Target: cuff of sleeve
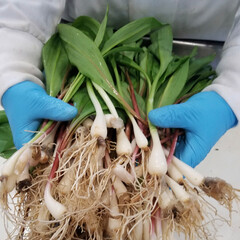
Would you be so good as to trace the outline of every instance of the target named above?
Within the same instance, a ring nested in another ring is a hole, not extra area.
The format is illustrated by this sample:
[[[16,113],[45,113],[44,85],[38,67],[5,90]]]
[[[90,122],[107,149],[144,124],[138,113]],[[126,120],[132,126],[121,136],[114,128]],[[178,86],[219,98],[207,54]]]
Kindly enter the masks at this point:
[[[43,87],[42,79],[43,79],[42,73],[40,69],[41,67],[41,53],[43,45],[39,40],[30,34],[25,32],[4,28],[0,28],[0,36],[2,36],[0,42],[0,104],[3,95],[6,90],[10,87],[20,82],[27,80],[33,81]]]

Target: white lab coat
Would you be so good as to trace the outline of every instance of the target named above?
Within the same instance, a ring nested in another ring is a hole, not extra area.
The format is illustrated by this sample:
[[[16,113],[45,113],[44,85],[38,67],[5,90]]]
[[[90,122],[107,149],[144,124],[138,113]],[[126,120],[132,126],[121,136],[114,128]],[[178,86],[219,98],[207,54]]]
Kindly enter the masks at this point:
[[[225,44],[222,58],[218,66],[217,70],[219,77],[205,90],[213,90],[218,92],[228,103],[235,113],[238,119],[240,119],[240,110],[239,106],[240,100],[240,6],[240,0],[128,0],[39,0],[0,0],[0,100],[5,91],[14,84],[26,80],[30,80],[42,85],[41,58],[41,50],[43,45],[56,29],[56,25],[63,18],[70,21],[80,15],[89,15],[101,21],[104,15],[107,3],[109,3],[109,23],[115,27],[119,27],[132,20],[146,16],[151,16],[155,17],[164,23],[170,23],[173,28],[174,37],[179,38],[214,40],[226,41]]]

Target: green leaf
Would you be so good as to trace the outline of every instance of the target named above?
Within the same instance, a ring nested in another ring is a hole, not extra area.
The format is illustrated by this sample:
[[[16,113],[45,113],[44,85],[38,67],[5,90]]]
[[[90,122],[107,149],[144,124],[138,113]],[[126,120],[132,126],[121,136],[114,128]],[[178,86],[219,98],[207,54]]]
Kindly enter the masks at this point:
[[[51,96],[56,97],[60,90],[63,83],[64,77],[66,73],[69,63],[68,57],[63,47],[60,39],[58,34],[54,34],[44,46],[43,49],[42,54],[44,69],[46,77],[46,89],[47,93]]]
[[[109,50],[110,50],[119,44],[129,43],[137,41],[145,35],[158,28],[162,26],[162,25],[159,21],[154,18],[148,17],[150,18],[142,18],[129,23],[124,26],[114,33],[111,38],[106,41],[103,47],[102,52],[104,56]]]
[[[101,86],[108,92],[112,92],[113,82],[111,75],[105,62],[100,51],[92,40],[85,35],[84,33],[79,30],[68,25],[63,24],[59,24],[58,27],[61,38],[64,42],[64,45],[69,57],[70,62],[77,67],[80,72]]]
[[[214,79],[216,75],[215,71],[210,68],[206,68],[199,73],[193,77],[192,78],[191,80],[188,80],[184,88],[180,94],[179,97],[180,98],[189,93],[190,93],[191,89],[197,84],[201,81],[204,80],[208,79],[208,80],[212,79],[212,80]]]
[[[5,158],[11,157],[9,156],[16,151],[16,149],[13,142],[12,134],[10,126],[8,122],[1,122],[0,125],[0,156],[1,156]],[[0,111],[0,117],[4,116],[4,115],[3,111]]]
[[[79,30],[71,26],[63,24],[59,24],[58,27],[61,38],[63,40],[65,48],[69,57],[70,62],[77,67],[80,72],[89,78],[103,88],[107,93],[111,95],[122,104],[134,115],[136,115],[132,108],[127,104],[123,97],[119,94],[115,88],[113,80],[106,63],[100,51],[97,47],[95,43],[83,33]]]
[[[117,56],[116,54],[116,58],[115,56],[117,62],[121,65],[133,68],[137,70],[144,75],[149,85],[151,85],[151,81],[149,77],[145,71],[134,61],[126,56],[122,55],[123,54],[118,54]]]
[[[187,56],[185,57],[180,57],[182,58],[176,57],[174,57],[170,63],[168,65],[166,70],[162,76],[158,81],[156,89],[159,89],[161,86],[169,76],[170,76],[190,57]]]
[[[210,55],[206,57],[195,59],[195,58],[190,61],[189,71],[188,78],[189,79],[193,77],[197,72],[209,64],[214,60],[215,56],[215,54],[211,54],[213,55]]]
[[[142,48],[138,47],[124,46],[126,45],[114,48],[106,53],[104,56],[105,59],[108,56],[118,53],[123,53],[125,55],[129,55],[125,53],[127,52],[130,52],[131,55],[135,55],[133,54],[137,52],[141,52],[143,51]]]
[[[72,24],[72,26],[80,30],[86,35],[93,40],[95,39],[100,27],[100,23],[96,20],[95,19],[88,16],[81,16],[76,19],[75,20]]]
[[[154,59],[154,56],[150,53],[146,47],[144,47],[141,49],[144,51],[139,54],[139,64],[142,69],[146,72],[148,76],[151,76],[151,71]],[[142,75],[141,73],[141,77],[143,77]]]
[[[212,83],[213,79],[205,79],[201,81],[196,84],[191,90],[191,92],[196,93],[201,91],[205,88]]]
[[[14,146],[12,136],[10,127],[8,123],[4,123],[0,125],[0,152],[2,152]]]
[[[8,159],[18,150],[15,148],[11,148],[13,149],[9,149],[0,153],[0,156],[6,159]]]
[[[150,35],[151,40],[152,44],[149,47],[153,54],[156,54],[160,61],[160,68],[156,78],[157,81],[165,71],[166,70],[168,65],[172,60],[172,52],[173,40],[172,29],[170,25],[163,25],[161,28]]]
[[[9,122],[8,121],[8,119],[4,110],[0,110],[0,124],[3,123]]]
[[[91,101],[87,91],[86,87],[82,88],[80,88],[74,95],[72,99],[75,107],[77,108],[79,113],[77,117],[78,118],[84,119],[86,117],[90,114],[91,114],[95,113],[95,109]]]
[[[161,97],[160,104],[159,102],[158,107],[161,107],[167,105],[174,104],[177,98],[184,87],[187,80],[189,67],[189,60],[188,60],[183,64],[182,64],[176,72],[171,76],[163,93]]]
[[[103,41],[106,29],[108,17],[108,9],[109,11],[108,5],[106,11],[105,16],[100,26],[96,37],[94,41],[97,47],[99,47],[102,42]]]

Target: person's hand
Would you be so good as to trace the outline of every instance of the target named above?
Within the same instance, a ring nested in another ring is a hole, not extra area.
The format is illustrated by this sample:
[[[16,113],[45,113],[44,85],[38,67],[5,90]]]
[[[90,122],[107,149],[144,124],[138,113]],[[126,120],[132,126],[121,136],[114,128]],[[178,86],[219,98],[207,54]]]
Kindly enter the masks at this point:
[[[202,92],[192,96],[189,100],[184,103],[166,106],[150,111],[149,116],[148,116],[150,120],[154,125],[165,128],[180,128],[185,129],[185,136],[181,137],[180,138],[176,148],[175,155],[190,166],[194,167],[200,163],[206,156],[214,145],[225,132],[237,124],[237,120],[235,115],[230,107],[224,99],[220,95],[212,91],[210,92]]]
[[[77,109],[74,107],[56,98],[49,96],[42,87],[30,81],[25,81],[15,85],[11,87],[3,94],[2,99],[2,104],[4,108],[9,121],[13,136],[14,143],[17,149],[21,148],[23,144],[29,142],[32,138],[34,134],[34,131],[38,130],[38,128],[42,120],[43,119],[47,119],[59,121],[67,121],[75,117],[77,113]]]

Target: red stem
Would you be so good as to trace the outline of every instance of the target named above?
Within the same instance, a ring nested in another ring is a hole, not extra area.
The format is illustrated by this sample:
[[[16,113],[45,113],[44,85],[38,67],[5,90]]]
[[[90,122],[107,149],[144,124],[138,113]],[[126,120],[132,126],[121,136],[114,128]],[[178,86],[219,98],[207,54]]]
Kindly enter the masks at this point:
[[[172,143],[170,149],[169,154],[167,158],[167,164],[170,164],[172,160],[175,150],[178,136],[179,136],[179,131],[180,130],[176,129],[174,134]]]
[[[125,72],[126,76],[126,77],[128,81],[130,89],[130,93],[132,101],[133,107],[135,111],[137,116],[140,118],[141,118],[139,109],[136,98],[133,85],[129,75],[128,72],[128,71]],[[142,122],[137,119],[138,124],[141,130],[144,132],[146,130],[144,130],[145,128]]]
[[[137,145],[136,146],[132,155],[132,163],[134,163],[135,165],[135,161],[138,154],[139,148]]]
[[[60,128],[60,131],[57,139],[56,154],[51,171],[49,175],[48,179],[51,180],[56,176],[56,172],[58,168],[59,164],[59,160],[60,156],[62,150],[65,145],[63,141],[62,141],[64,138],[64,133],[65,127],[63,124]]]

